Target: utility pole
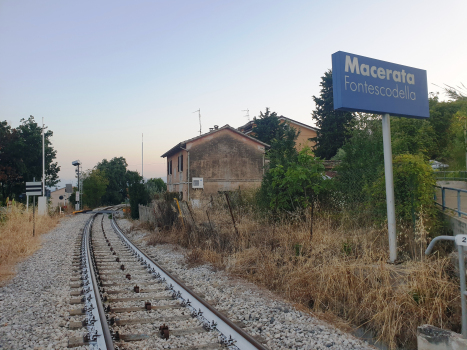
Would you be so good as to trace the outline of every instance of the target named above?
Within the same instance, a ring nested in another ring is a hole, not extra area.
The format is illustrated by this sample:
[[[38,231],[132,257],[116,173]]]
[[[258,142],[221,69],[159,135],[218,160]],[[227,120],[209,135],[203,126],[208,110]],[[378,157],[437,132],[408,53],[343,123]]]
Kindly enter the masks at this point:
[[[42,149],[43,153],[42,162],[43,167],[42,176],[42,195],[45,196],[45,134],[44,117],[42,117]]]
[[[200,108],[196,111],[192,113],[197,113],[197,111],[199,115],[199,119],[200,131],[199,129],[200,135],[202,134],[201,121]]]
[[[81,200],[83,196],[82,195],[80,183],[80,168],[79,163],[77,168],[78,172],[78,189],[79,197],[78,206],[78,210],[82,209],[81,208]]]
[[[144,182],[144,177],[143,173],[144,167],[143,159],[144,149],[144,143],[143,138],[144,134],[142,132],[142,174],[141,174],[143,178],[143,184]]]
[[[241,110],[247,113],[246,114],[244,117],[246,117],[249,122],[250,120],[249,111],[248,107],[246,110]]]

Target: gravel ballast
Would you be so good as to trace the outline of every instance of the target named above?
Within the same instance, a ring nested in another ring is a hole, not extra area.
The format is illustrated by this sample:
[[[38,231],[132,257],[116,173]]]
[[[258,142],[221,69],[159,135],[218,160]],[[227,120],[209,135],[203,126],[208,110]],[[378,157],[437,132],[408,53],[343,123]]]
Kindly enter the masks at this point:
[[[246,331],[261,340],[268,349],[299,349],[303,350],[320,349],[348,350],[355,349],[375,349],[373,346],[318,319],[309,314],[297,310],[290,304],[268,291],[244,280],[233,278],[223,271],[215,271],[208,265],[188,268],[185,263],[184,250],[177,246],[169,245],[161,245],[151,246],[146,244],[145,237],[150,233],[143,231],[130,229],[132,224],[124,219],[118,220],[119,225],[136,244],[148,255],[161,265],[175,274],[189,285],[194,287],[194,291],[204,296],[205,300],[218,300],[216,308],[228,316],[231,320],[243,323]]]
[[[69,304],[70,298],[70,283],[72,264],[72,256],[75,251],[75,242],[86,221],[91,216],[83,214],[63,219],[55,229],[42,236],[42,247],[31,256],[17,266],[17,275],[6,285],[0,289],[0,349],[65,349],[70,335],[68,328],[69,312],[73,307]]]
[[[223,271],[215,271],[208,265],[188,268],[185,263],[184,250],[177,246],[167,245],[147,246],[144,239],[149,233],[129,230],[132,224],[128,221],[121,219],[118,223],[124,231],[131,231],[128,236],[157,262],[183,280],[206,300],[215,301],[215,307],[228,316],[231,320],[242,324],[246,331],[261,340],[268,349],[323,349],[345,350],[350,349],[375,349],[372,346],[313,317],[309,314],[298,311],[291,305],[270,292],[238,278],[233,278]],[[0,289],[0,349],[66,349],[70,338],[82,335],[85,329],[68,330],[69,321],[81,321],[84,316],[70,316],[69,311],[76,308],[80,305],[70,305],[70,279],[74,275],[72,262],[73,256],[77,251],[75,243],[89,215],[77,215],[63,220],[54,230],[42,236],[42,247],[31,256],[17,266],[17,275],[6,285]],[[201,343],[215,342],[217,336],[212,333],[205,333],[186,338],[173,338],[163,344],[153,337],[146,342],[126,343],[125,348],[132,349],[149,348],[165,349],[190,346]],[[147,324],[120,327],[126,333],[151,333],[155,326]],[[180,320],[174,325],[178,328],[195,327],[197,323],[192,319],[184,321]],[[181,308],[175,311],[169,310],[161,310],[161,315],[167,314],[167,317],[184,312]],[[110,230],[109,219],[104,219],[105,230]],[[157,296],[167,294],[161,291],[150,295]],[[140,316],[139,312],[123,318]],[[167,301],[161,300],[157,302],[163,305]],[[141,276],[141,283],[148,279]],[[142,312],[140,317],[145,317],[146,313]]]

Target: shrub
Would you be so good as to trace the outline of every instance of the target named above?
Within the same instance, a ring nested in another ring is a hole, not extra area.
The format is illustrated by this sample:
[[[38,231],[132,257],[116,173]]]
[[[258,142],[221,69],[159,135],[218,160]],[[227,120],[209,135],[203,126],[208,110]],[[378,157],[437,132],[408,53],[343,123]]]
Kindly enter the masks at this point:
[[[429,227],[438,222],[437,218],[435,204],[433,200],[434,188],[436,184],[434,173],[432,169],[422,156],[416,155],[405,154],[396,156],[393,160],[394,187],[396,216],[402,221],[406,223],[415,222],[416,217],[419,217],[423,211]],[[365,189],[371,192],[370,206],[374,209],[377,216],[381,219],[386,218],[386,198],[385,177],[383,172],[373,184]]]

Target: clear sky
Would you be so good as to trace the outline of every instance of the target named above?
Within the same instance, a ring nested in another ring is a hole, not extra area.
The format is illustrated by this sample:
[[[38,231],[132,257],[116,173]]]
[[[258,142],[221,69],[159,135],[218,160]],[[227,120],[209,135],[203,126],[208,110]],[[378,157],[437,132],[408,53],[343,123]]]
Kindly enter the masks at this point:
[[[249,109],[251,118],[267,107],[281,115],[312,125],[313,95],[319,95],[320,78],[331,65],[331,54],[339,50],[427,70],[429,91],[440,91],[435,85],[467,83],[467,26],[465,22],[467,1],[398,0],[388,1],[306,1],[240,0],[96,1],[0,0],[0,120],[6,120],[16,127],[21,119],[33,115],[39,123],[44,116],[47,127],[54,132],[53,141],[61,171],[62,184],[74,179],[73,160],[80,159],[87,170],[105,158],[125,156],[131,170],[141,171],[141,136],[144,132],[144,177],[165,177],[166,166],[160,155],[179,142],[199,134],[198,114],[193,112],[200,108],[203,133],[214,125],[239,127],[248,121],[243,110]]]

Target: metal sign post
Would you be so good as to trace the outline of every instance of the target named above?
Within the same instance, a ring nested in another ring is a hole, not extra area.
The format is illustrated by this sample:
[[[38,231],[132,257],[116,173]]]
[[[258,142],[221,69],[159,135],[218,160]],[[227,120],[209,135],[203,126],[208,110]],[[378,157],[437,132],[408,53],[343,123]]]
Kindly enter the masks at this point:
[[[35,235],[35,196],[33,196],[33,238]]]
[[[429,255],[431,252],[436,242],[442,240],[449,240],[454,242],[458,250],[459,267],[460,287],[461,304],[462,314],[462,337],[467,340],[467,320],[466,285],[465,265],[464,254],[464,246],[467,246],[467,235],[457,235],[455,236],[439,236],[434,238],[430,243],[426,250],[425,255]]]
[[[397,245],[393,175],[390,124],[390,115],[414,118],[429,118],[429,112],[427,78],[426,71],[411,67],[339,51],[332,55],[333,102],[334,110],[383,114],[382,123],[384,154],[386,190],[390,263],[395,263],[397,258]]]
[[[390,260],[391,264],[395,262],[397,258],[397,247],[396,230],[395,207],[393,172],[391,140],[390,125],[390,118],[389,114],[384,114],[382,120],[383,145],[384,153],[385,182],[386,190],[387,213],[389,242]]]
[[[41,196],[42,194],[42,182],[35,182],[35,181],[35,177],[33,180],[34,180],[33,182],[26,182],[26,186],[27,206],[28,206],[29,195],[33,196],[33,236],[35,236],[35,196],[37,195]]]

